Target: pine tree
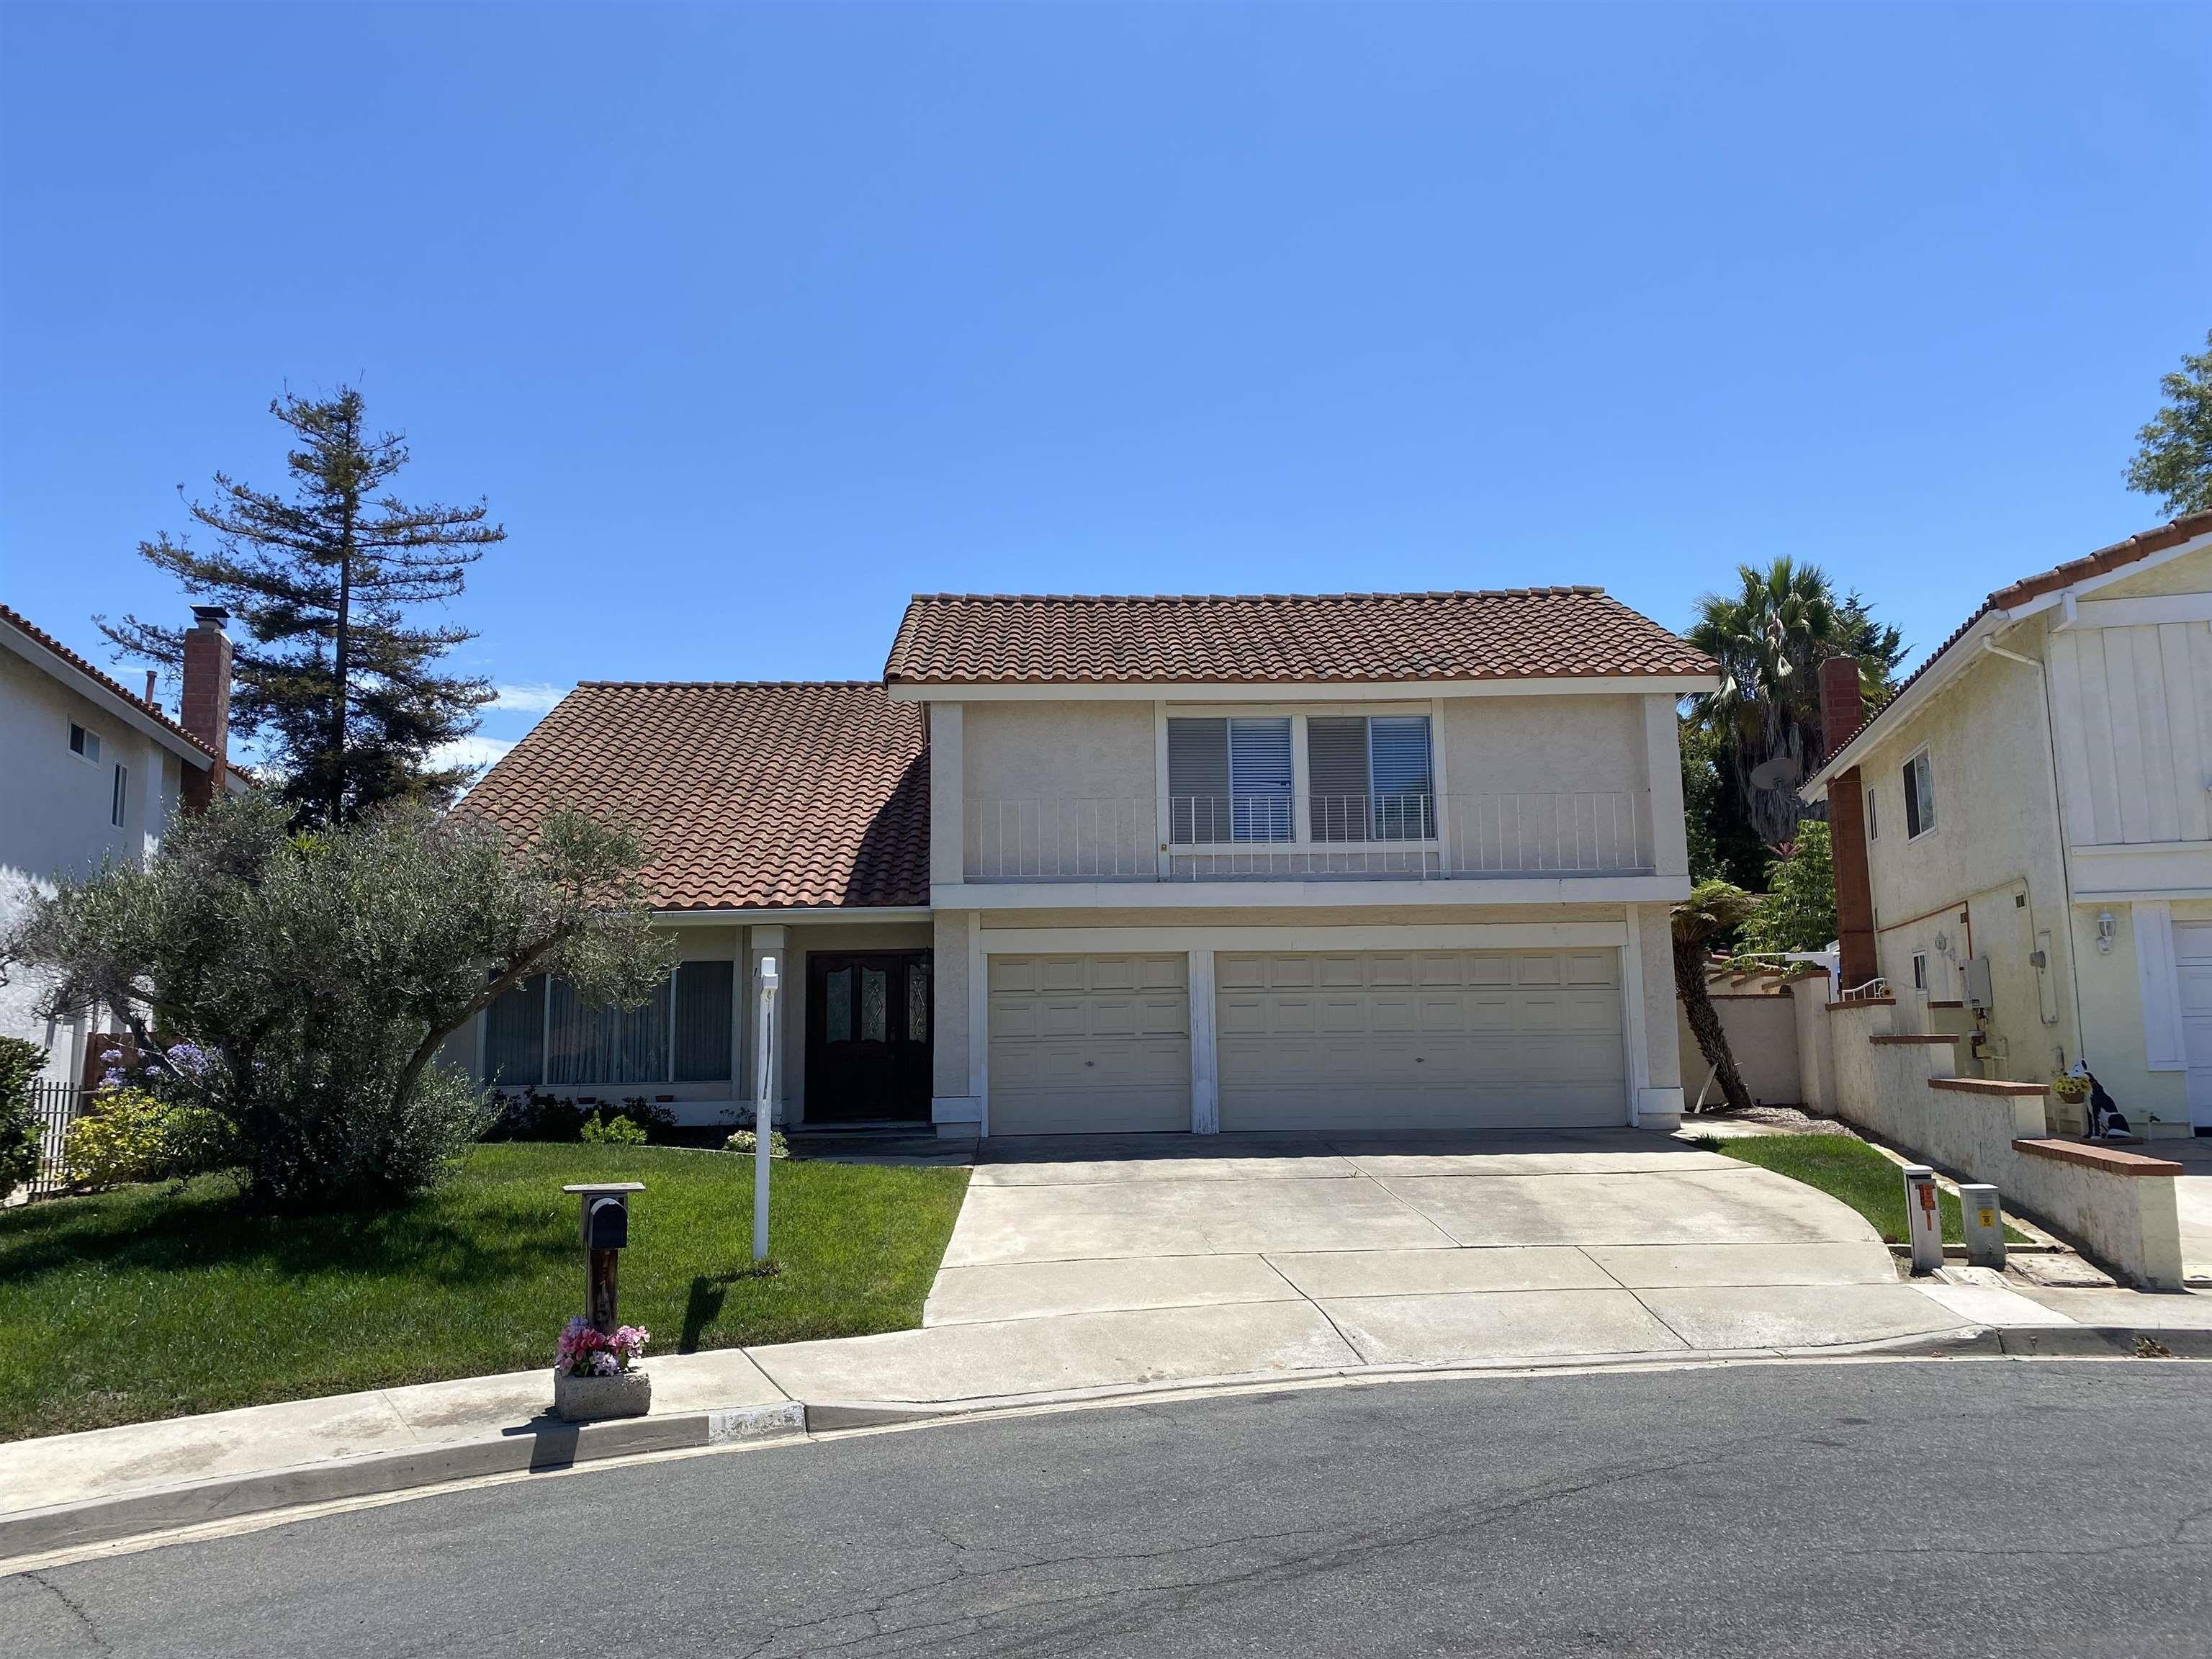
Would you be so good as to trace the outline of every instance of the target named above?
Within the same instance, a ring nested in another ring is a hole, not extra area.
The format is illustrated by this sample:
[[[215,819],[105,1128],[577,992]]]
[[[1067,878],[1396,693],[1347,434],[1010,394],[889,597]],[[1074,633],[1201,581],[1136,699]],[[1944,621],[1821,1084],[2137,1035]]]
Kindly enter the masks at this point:
[[[378,490],[410,460],[403,434],[365,435],[362,397],[349,386],[323,401],[283,395],[270,409],[297,437],[286,459],[294,483],[290,500],[252,489],[218,472],[214,502],[186,501],[191,519],[214,533],[214,549],[202,552],[163,532],[139,546],[142,557],[177,578],[192,597],[224,605],[235,618],[232,729],[260,743],[283,780],[283,791],[301,823],[348,823],[375,804],[400,798],[446,801],[469,781],[469,768],[438,765],[434,751],[477,728],[476,711],[493,696],[487,680],[441,672],[445,656],[475,634],[460,627],[416,625],[409,609],[454,598],[483,546],[504,540],[504,527],[486,522],[488,507],[410,506]],[[183,659],[183,630],[125,617],[118,624],[94,617],[119,654],[177,668]]]

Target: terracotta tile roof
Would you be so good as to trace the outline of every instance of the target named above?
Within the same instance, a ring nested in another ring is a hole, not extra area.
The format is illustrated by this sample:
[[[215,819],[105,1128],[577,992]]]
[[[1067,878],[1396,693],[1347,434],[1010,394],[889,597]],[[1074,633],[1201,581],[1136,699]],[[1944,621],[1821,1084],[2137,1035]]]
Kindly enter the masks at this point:
[[[2011,609],[2088,579],[2110,573],[2212,532],[2212,510],[2180,516],[2160,526],[1996,590],[1899,684],[1889,700],[1830,751],[1831,757],[1875,726],[1912,684],[1927,673],[1984,617],[1995,611]]]
[[[584,683],[565,696],[465,797],[463,807],[523,834],[560,804],[624,817],[648,842],[647,878],[657,908],[672,909],[917,906],[928,903],[928,771],[922,709],[891,702],[877,683]]]
[[[0,622],[9,625],[155,722],[193,749],[210,764],[214,758],[213,750],[161,710],[158,705],[133,692],[5,605],[0,605]],[[230,769],[241,777],[247,775],[234,765]]]
[[[1595,587],[1555,587],[1451,592],[1258,596],[916,595],[909,603],[884,671],[891,684],[1000,683],[1341,683],[1609,676],[1705,675],[1716,671],[1705,654]]]

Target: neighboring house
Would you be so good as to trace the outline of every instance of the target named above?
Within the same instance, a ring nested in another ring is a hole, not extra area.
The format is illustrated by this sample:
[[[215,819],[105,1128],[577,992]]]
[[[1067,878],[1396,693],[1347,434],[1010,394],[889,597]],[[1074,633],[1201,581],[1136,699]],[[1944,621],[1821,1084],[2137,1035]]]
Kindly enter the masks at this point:
[[[0,810],[0,926],[14,919],[35,893],[50,891],[55,877],[88,875],[111,863],[142,861],[153,851],[176,811],[208,801],[216,776],[240,788],[245,780],[227,763],[231,647],[218,607],[194,607],[198,623],[188,634],[181,720],[170,718],[150,696],[134,694],[12,610],[0,605],[0,775],[8,780],[5,810]],[[0,1033],[38,1041],[50,1052],[46,1077],[61,1082],[82,1076],[84,1031],[80,1024],[47,1022],[33,1012],[43,987],[21,968],[8,968],[0,992]]]
[[[2043,1082],[2083,1056],[2139,1130],[2212,1133],[2212,513],[2194,514],[1998,590],[1863,725],[1852,669],[1823,676],[1824,722],[1851,735],[1802,787],[1805,799],[1830,804],[1840,937],[1840,978],[1847,994],[1879,977],[1922,1030],[1971,1021],[1981,1070],[1990,1077]],[[2065,1127],[2079,1127],[2079,1112],[2053,1101]]]
[[[456,1045],[487,1080],[614,1103],[641,1095],[709,1121],[751,1095],[760,961],[777,957],[783,987],[779,1109],[789,1122],[935,1122],[945,1133],[1674,1124],[1682,1109],[1667,909],[1687,893],[1676,700],[1714,684],[1713,665],[1692,647],[1594,588],[1464,593],[1218,598],[916,597],[878,684],[580,684],[471,792],[469,808],[520,831],[556,804],[622,814],[650,842],[649,885],[683,962],[656,1001],[634,1012],[589,1008],[542,977],[508,996]]]

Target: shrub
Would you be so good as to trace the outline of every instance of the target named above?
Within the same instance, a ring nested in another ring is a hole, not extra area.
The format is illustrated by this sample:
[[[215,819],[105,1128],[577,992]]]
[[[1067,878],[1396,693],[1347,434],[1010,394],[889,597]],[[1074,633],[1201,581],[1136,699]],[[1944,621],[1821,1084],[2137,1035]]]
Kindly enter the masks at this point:
[[[0,1200],[9,1197],[16,1187],[29,1182],[37,1174],[40,1159],[41,1133],[30,1105],[31,1087],[46,1064],[46,1051],[36,1043],[14,1037],[0,1037]]]
[[[0,957],[46,975],[42,1015],[114,1014],[160,1074],[154,1085],[163,1098],[206,1107],[233,1126],[250,1198],[261,1206],[308,1210],[392,1203],[436,1182],[485,1128],[485,1109],[466,1075],[438,1061],[447,1038],[512,987],[540,972],[564,977],[589,1001],[637,1006],[667,975],[670,944],[653,932],[635,837],[572,811],[552,811],[526,836],[512,837],[462,810],[441,819],[421,805],[394,806],[350,826],[296,835],[280,802],[249,795],[179,820],[145,865],[114,865],[86,881],[63,880],[0,940]],[[177,1066],[153,1048],[149,1027],[173,1035],[200,1062]]]
[[[606,1120],[596,1112],[581,1126],[580,1140],[588,1145],[644,1145],[647,1139],[647,1131],[627,1116],[619,1115]]]
[[[724,1151],[753,1157],[757,1151],[757,1135],[753,1129],[739,1129],[728,1135],[724,1143]],[[782,1131],[771,1129],[769,1153],[771,1158],[788,1158],[789,1154],[788,1144]]]
[[[498,1092],[490,1097],[491,1118],[483,1136],[486,1140],[571,1142],[577,1140],[588,1113],[571,1101],[547,1093],[529,1090],[511,1094]]]
[[[70,1126],[64,1139],[64,1165],[70,1185],[92,1189],[184,1176],[222,1165],[234,1155],[227,1123],[205,1108],[164,1100],[141,1088],[111,1089],[95,1096],[85,1113]]]

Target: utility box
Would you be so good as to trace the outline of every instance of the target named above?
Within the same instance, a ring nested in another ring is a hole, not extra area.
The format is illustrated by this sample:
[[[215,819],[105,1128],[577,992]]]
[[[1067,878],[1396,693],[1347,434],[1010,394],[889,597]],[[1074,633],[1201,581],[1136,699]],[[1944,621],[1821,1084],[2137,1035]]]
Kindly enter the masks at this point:
[[[1990,960],[1985,954],[1968,958],[1963,964],[1964,1000],[1970,1008],[1986,1012],[1993,1006],[1992,982]]]
[[[1933,1170],[1924,1165],[1906,1165],[1902,1172],[1906,1205],[1907,1238],[1911,1250],[1911,1270],[1916,1276],[1933,1273],[1942,1267],[1943,1259],[1939,1191]]]
[[[1990,1184],[1961,1184],[1960,1188],[1964,1238],[1968,1260],[1972,1265],[2002,1269],[2006,1257],[2003,1219],[1998,1188]]]

